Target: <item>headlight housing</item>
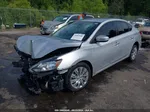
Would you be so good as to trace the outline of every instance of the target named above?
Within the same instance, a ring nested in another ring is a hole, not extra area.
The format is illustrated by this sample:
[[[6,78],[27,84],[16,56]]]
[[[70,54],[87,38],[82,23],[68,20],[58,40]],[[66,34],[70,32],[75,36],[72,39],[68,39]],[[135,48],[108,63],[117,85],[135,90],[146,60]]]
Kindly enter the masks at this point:
[[[59,26],[57,25],[56,24],[55,29],[59,29]]]
[[[29,69],[30,72],[45,72],[57,69],[57,68],[60,64],[62,60],[57,60],[53,61],[42,61],[36,64]]]
[[[50,30],[54,30],[59,29],[59,25],[55,25],[57,26],[53,26],[48,29]]]

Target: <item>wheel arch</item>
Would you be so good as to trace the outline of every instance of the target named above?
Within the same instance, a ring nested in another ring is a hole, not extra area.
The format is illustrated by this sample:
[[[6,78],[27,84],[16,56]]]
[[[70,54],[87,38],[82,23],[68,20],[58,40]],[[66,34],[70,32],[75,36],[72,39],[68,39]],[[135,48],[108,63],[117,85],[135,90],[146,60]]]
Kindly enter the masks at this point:
[[[138,42],[135,42],[134,45],[136,45],[139,51],[140,46]]]
[[[87,60],[83,60],[77,63],[83,63],[81,62],[85,63],[90,67],[91,71],[91,78],[93,75],[93,68],[92,64],[88,61]]]

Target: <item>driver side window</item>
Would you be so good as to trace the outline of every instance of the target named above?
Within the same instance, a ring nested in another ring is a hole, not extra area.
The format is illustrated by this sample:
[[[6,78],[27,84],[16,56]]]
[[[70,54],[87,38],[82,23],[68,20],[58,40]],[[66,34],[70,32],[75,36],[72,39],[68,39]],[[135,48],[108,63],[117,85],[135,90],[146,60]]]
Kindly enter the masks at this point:
[[[73,22],[77,20],[78,20],[78,16],[72,16],[68,22],[73,21]]]
[[[100,35],[104,35],[110,37],[108,38],[112,38],[116,36],[117,35],[116,26],[114,23],[115,22],[109,22],[105,24],[97,31],[97,32],[95,36],[96,37]]]

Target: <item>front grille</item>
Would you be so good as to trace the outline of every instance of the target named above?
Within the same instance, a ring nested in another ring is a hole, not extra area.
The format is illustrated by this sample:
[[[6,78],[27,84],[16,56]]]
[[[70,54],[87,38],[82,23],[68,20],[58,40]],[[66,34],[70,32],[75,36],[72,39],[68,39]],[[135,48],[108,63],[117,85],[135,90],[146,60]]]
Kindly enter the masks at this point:
[[[54,30],[55,30],[55,26],[53,26],[49,29]]]
[[[34,60],[30,58],[28,60],[29,65],[32,66],[38,63],[39,61],[38,60]]]
[[[143,31],[143,34],[148,35],[150,35],[150,32],[146,31]]]
[[[44,28],[43,26],[42,30],[45,31],[49,28]]]

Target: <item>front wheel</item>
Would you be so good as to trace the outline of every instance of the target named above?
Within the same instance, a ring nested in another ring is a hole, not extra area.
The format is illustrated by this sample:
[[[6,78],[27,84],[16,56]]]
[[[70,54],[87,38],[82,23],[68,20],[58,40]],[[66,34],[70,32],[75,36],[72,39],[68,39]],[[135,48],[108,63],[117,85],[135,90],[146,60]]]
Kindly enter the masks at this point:
[[[71,68],[66,75],[65,83],[67,88],[68,89],[72,91],[78,91],[84,88],[88,83],[91,76],[91,70],[90,68],[86,63],[82,62],[80,63],[79,63]]]
[[[43,31],[41,31],[41,35],[45,35],[45,32]]]
[[[130,55],[128,59],[130,62],[134,61],[136,58],[138,52],[138,48],[137,45],[134,45],[132,48]]]

